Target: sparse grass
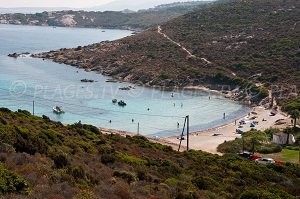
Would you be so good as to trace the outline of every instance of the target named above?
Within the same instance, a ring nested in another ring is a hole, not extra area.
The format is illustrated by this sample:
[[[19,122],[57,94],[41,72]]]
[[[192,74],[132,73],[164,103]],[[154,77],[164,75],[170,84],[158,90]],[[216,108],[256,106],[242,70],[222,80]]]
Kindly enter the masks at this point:
[[[299,150],[295,150],[283,149],[281,153],[281,160],[286,162],[290,162],[299,163]]]

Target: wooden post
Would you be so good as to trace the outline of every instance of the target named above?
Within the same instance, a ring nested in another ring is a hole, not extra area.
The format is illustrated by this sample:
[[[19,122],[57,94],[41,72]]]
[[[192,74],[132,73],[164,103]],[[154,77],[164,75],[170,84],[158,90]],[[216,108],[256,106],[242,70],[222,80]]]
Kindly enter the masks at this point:
[[[180,139],[179,147],[178,148],[178,153],[180,151],[182,140],[184,136],[184,133],[187,120],[187,117],[185,117],[185,119],[182,132],[179,139]]]
[[[186,116],[187,120],[187,151],[189,151],[189,116]]]
[[[33,108],[32,113],[34,117],[35,114],[35,101],[33,99]]]

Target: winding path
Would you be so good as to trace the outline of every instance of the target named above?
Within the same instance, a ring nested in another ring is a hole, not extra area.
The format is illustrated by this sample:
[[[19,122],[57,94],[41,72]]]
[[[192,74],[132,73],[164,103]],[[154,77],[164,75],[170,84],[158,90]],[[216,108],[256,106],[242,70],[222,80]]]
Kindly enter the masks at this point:
[[[174,44],[178,46],[184,51],[188,54],[189,57],[198,58],[194,55],[186,48],[179,43],[171,39],[169,36],[162,32],[162,30],[161,26],[158,26],[157,31],[158,33],[167,39]],[[209,64],[213,63],[204,58],[200,58],[200,59],[208,64]]]

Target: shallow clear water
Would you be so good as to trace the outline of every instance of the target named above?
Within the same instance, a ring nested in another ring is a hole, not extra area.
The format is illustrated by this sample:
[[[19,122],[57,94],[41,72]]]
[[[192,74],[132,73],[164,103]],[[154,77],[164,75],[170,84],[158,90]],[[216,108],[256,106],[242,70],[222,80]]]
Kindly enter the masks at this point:
[[[33,100],[35,101],[35,115],[48,115],[52,119],[66,123],[82,122],[92,124],[97,126],[135,132],[139,122],[141,134],[162,136],[179,135],[186,115],[190,115],[190,131],[202,130],[227,123],[247,113],[250,109],[216,94],[200,91],[163,91],[155,89],[135,86],[135,89],[128,91],[119,90],[120,87],[134,85],[127,83],[111,83],[105,82],[109,77],[77,69],[73,67],[55,63],[45,60],[26,57],[16,59],[8,57],[7,54],[15,52],[35,52],[44,51],[66,47],[74,47],[107,40],[113,40],[130,35],[131,31],[117,30],[88,29],[66,28],[36,27],[27,26],[0,25],[0,106],[7,107],[14,110],[25,109],[32,112]],[[63,106],[66,113],[58,116],[52,112],[52,107],[57,105]],[[123,100],[128,104],[123,108],[111,102],[115,98],[119,100]],[[83,83],[79,80],[87,78],[98,82],[92,83]],[[223,113],[226,113],[226,120],[223,119]],[[177,130],[177,121],[181,126]]]

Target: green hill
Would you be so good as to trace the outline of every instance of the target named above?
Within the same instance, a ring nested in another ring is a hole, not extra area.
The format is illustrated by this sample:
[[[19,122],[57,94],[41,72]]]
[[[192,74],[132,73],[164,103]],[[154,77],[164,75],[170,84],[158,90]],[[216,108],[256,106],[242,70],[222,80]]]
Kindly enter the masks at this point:
[[[131,137],[123,137],[116,135],[104,135],[95,127],[78,123],[72,125],[64,126],[60,123],[51,121],[46,117],[42,118],[36,117],[25,111],[12,112],[4,108],[0,108],[0,158],[2,163],[0,167],[0,193],[6,198],[134,198],[178,198],[182,199],[211,198],[285,198],[293,198],[300,195],[300,165],[289,164],[285,166],[275,165],[263,165],[245,160],[235,155],[226,155],[222,157],[198,151],[182,152],[176,152],[170,147],[152,143],[145,138],[137,136]]]
[[[126,10],[122,12],[112,11],[99,12],[91,11],[90,12],[81,10],[82,11],[73,11],[69,10],[59,11],[45,12],[33,14],[23,14],[19,13],[11,14],[4,14],[0,15],[0,23],[4,24],[31,25],[42,25],[67,27],[71,26],[72,27],[99,28],[134,29],[144,29],[152,25],[165,22],[171,19],[175,18],[179,16],[193,11],[204,5],[210,3],[210,1],[196,1],[194,2],[185,2],[161,5],[151,9],[141,10],[137,12]]]
[[[246,0],[234,2],[213,4],[205,8],[177,18],[161,25],[161,35],[156,26],[149,30],[134,36],[111,42],[104,42],[74,49],[63,49],[34,56],[52,59],[57,62],[69,64],[82,68],[95,71],[131,82],[159,86],[177,86],[219,84],[226,84],[234,87],[238,85],[243,86],[248,85],[250,81],[258,85],[263,84],[267,87],[276,85],[285,86],[300,86],[300,54],[299,50],[300,38],[300,25],[299,21],[300,5],[299,0]]]

